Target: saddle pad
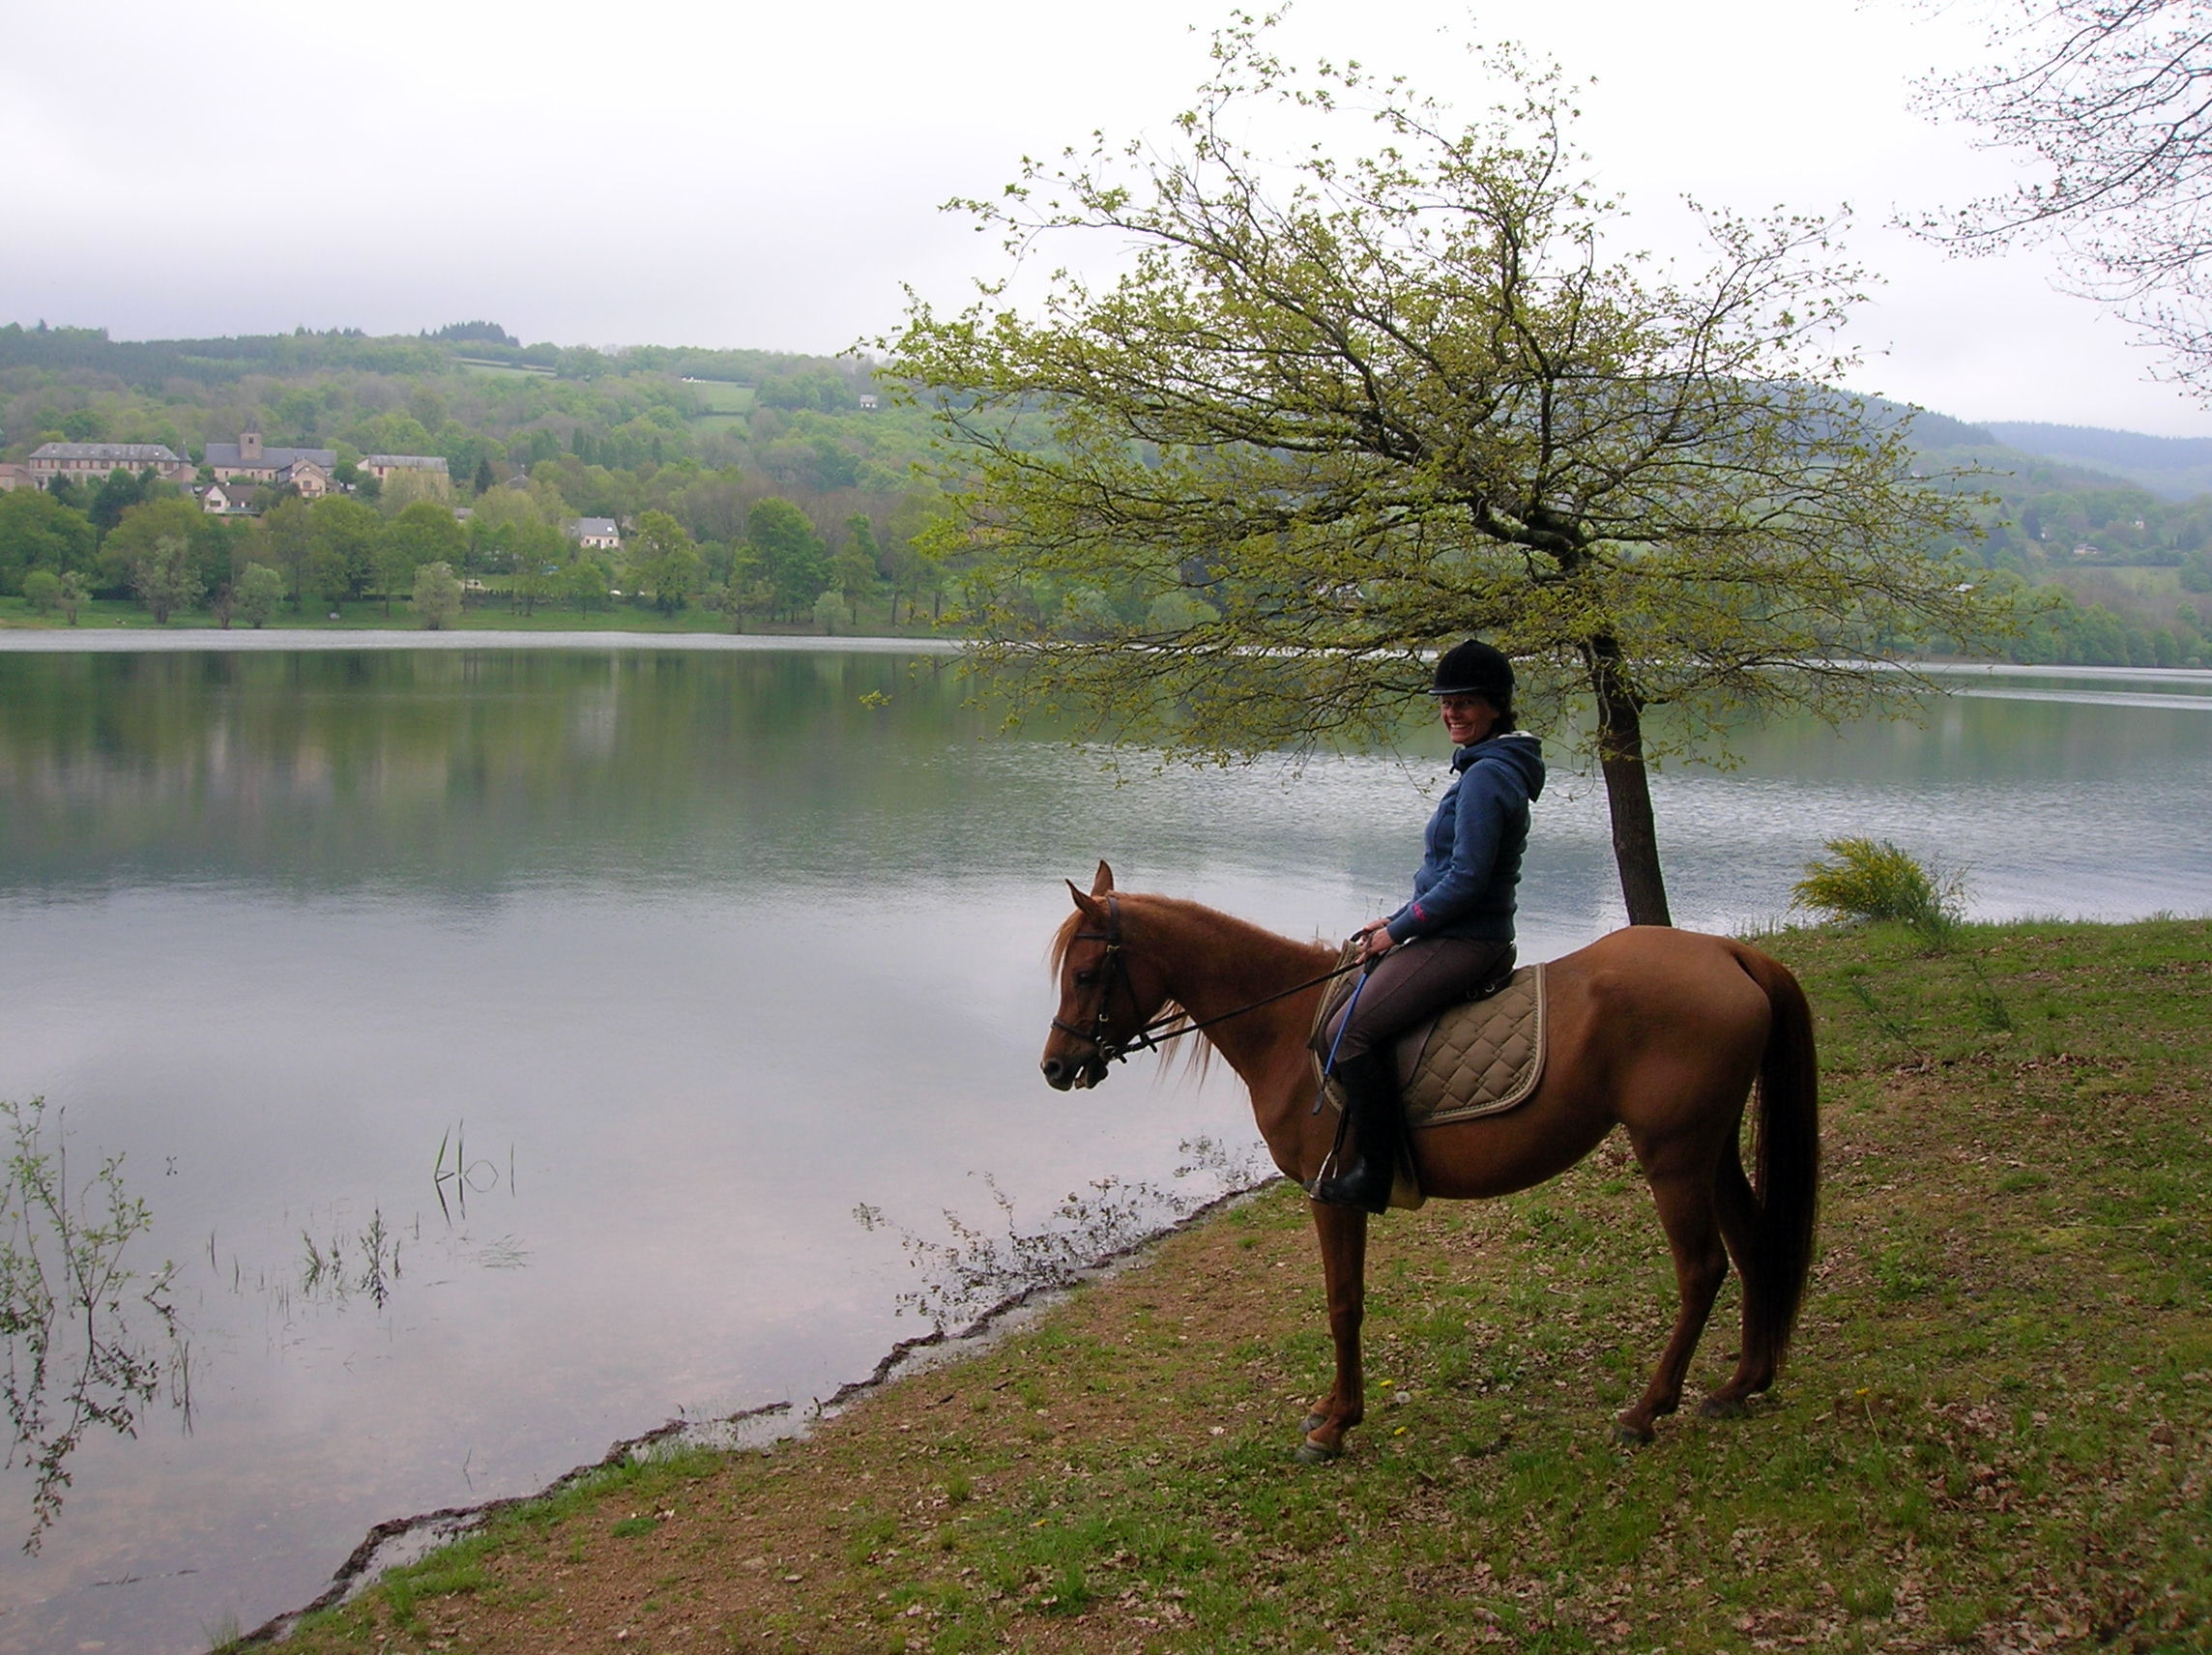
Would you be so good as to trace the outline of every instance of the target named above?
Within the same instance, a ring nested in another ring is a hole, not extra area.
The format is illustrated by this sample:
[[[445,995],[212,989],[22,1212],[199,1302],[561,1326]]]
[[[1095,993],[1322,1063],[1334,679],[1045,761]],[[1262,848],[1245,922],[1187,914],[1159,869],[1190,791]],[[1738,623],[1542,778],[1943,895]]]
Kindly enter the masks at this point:
[[[1503,989],[1489,997],[1448,1007],[1428,1025],[1417,1026],[1400,1037],[1397,1049],[1407,1125],[1416,1129],[1467,1120],[1509,1110],[1528,1099],[1542,1078],[1545,1053],[1545,973],[1540,964],[1516,970]]]
[[[1545,969],[1542,963],[1516,970],[1498,993],[1451,1006],[1400,1035],[1393,1048],[1407,1125],[1413,1129],[1453,1123],[1508,1111],[1528,1099],[1542,1078],[1546,1040]],[[1326,994],[1314,1025],[1309,1050],[1315,1083],[1321,1087],[1327,1023],[1352,990],[1351,980],[1342,980]],[[1390,1205],[1416,1209],[1426,1201],[1403,1143]],[[1322,1089],[1332,1109],[1343,1109],[1342,1094],[1332,1079]],[[1348,964],[1353,954],[1349,944],[1339,963]]]

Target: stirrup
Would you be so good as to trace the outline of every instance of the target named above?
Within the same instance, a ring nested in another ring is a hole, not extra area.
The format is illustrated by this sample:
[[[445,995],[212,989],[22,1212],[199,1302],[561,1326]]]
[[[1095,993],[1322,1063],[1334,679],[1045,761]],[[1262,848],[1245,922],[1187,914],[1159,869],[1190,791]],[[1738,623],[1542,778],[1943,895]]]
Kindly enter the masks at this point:
[[[1332,1176],[1318,1176],[1305,1187],[1310,1199],[1321,1204],[1355,1207],[1377,1216],[1387,1210],[1395,1177],[1394,1157],[1362,1155],[1348,1171]]]

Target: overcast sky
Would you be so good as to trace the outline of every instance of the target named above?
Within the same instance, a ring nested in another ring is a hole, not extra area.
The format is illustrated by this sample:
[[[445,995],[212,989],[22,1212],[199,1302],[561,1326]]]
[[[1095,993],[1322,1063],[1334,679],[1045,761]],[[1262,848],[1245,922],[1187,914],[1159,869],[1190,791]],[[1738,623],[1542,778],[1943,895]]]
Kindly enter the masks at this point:
[[[937,209],[949,195],[993,192],[1020,161],[1088,135],[1162,131],[1205,71],[1205,36],[1227,13],[1147,0],[1086,9],[991,0],[946,8],[850,0],[807,8],[662,0],[391,0],[348,8],[174,0],[0,0],[0,319],[100,327],[132,339],[349,326],[388,334],[484,316],[534,342],[700,344],[835,351],[896,321],[904,281],[944,302],[997,266],[995,245]],[[1284,45],[1401,70],[1471,115],[1490,102],[1478,64],[1444,39],[1517,37],[1594,84],[1579,134],[1602,178],[1666,246],[1683,194],[1742,210],[1853,208],[1852,252],[1885,278],[1853,334],[1868,358],[1855,385],[1970,419],[2025,419],[2212,436],[2212,414],[2145,377],[2151,361],[2096,304],[2055,291],[2048,254],[1958,263],[1889,226],[1891,218],[2000,187],[2010,163],[1912,111],[1911,80],[1979,50],[1977,0],[1935,15],[1905,0],[1557,0],[1539,9],[1376,8],[1372,0],[1297,0]]]

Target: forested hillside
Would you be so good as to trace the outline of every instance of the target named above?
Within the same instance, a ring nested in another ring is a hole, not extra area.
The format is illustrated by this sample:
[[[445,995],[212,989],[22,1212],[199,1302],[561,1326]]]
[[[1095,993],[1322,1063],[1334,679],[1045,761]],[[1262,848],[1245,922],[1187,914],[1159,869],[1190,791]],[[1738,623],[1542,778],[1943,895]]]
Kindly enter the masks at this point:
[[[391,603],[410,596],[420,570],[440,562],[469,580],[472,599],[520,610],[645,602],[669,615],[710,606],[731,623],[892,628],[931,619],[962,574],[927,535],[941,497],[925,472],[927,421],[880,392],[866,360],[655,346],[602,349],[522,343],[493,322],[471,322],[408,338],[345,332],[199,340],[112,341],[100,330],[0,327],[0,461],[21,462],[45,441],[163,444],[193,460],[253,429],[272,447],[334,450],[348,493],[311,502],[267,494],[253,516],[209,517],[175,485],[122,477],[98,489],[0,493],[0,593],[50,609],[73,573],[81,592],[142,600],[158,614],[236,607],[251,567],[275,570],[290,606]],[[1923,413],[1913,430],[1932,469],[1965,468],[1994,499],[1968,557],[2043,591],[2017,653],[2022,660],[2149,665],[2212,665],[2212,495],[2168,498],[2202,458],[2190,444],[2064,427],[2000,426],[2059,454],[2025,452],[1989,428]],[[1039,610],[1069,620],[1139,619],[1159,595],[1088,590],[1030,594]],[[451,487],[380,490],[355,468],[371,452],[443,456]],[[611,518],[623,533],[620,552],[579,551],[570,525],[583,518]],[[2108,454],[2158,489],[2082,461]]]

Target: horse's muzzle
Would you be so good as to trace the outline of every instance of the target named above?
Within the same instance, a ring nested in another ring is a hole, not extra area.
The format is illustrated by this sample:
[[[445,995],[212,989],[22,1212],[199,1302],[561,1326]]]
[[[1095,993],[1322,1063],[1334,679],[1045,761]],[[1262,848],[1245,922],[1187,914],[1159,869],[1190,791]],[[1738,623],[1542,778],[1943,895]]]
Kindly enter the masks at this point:
[[[1095,1057],[1080,1062],[1056,1056],[1041,1060],[1040,1068],[1047,1083],[1057,1090],[1086,1089],[1103,1080],[1107,1065],[1103,1060]]]

